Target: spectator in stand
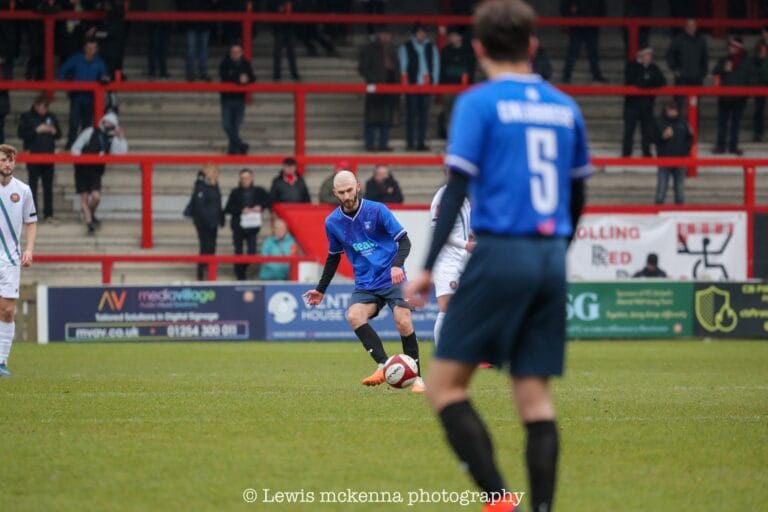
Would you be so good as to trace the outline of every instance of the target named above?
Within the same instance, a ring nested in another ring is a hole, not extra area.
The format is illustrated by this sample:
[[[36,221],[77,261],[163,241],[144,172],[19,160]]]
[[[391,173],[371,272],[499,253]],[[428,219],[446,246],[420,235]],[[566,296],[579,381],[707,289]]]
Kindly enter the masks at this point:
[[[58,78],[62,80],[68,80],[92,82],[98,81],[109,82],[109,76],[107,68],[104,62],[98,55],[98,43],[92,39],[87,39],[83,46],[83,50],[73,55],[64,62],[59,69]],[[84,91],[74,91],[69,93],[70,101],[69,124],[66,149],[70,149],[78,134],[82,130],[92,126],[93,122],[94,99],[92,93]]]
[[[761,31],[760,37],[756,43],[754,59],[755,80],[756,84],[763,87],[768,86],[768,26],[764,26]],[[766,98],[764,95],[755,97],[755,104],[753,124],[753,142],[761,142],[764,130],[764,113]]]
[[[280,218],[276,217],[273,222],[272,231],[272,235],[265,238],[263,242],[260,254],[264,256],[290,256],[294,250],[295,245],[295,241],[289,232],[286,223]],[[284,281],[290,279],[290,263],[266,263],[261,265],[258,276],[259,280],[277,280]]]
[[[0,21],[0,67],[2,67],[0,76],[4,79],[13,79],[13,69],[17,52],[17,32],[19,21],[4,19]],[[0,0],[0,11],[6,11],[10,9],[10,0]]]
[[[41,95],[34,102],[30,110],[21,115],[18,128],[18,136],[23,142],[24,149],[34,154],[53,154],[55,150],[55,141],[61,137],[61,130],[57,117],[49,111],[49,103],[46,95]],[[42,210],[45,221],[55,223],[53,208],[53,192],[54,164],[50,163],[36,164],[28,163],[27,167],[31,192],[37,213]],[[43,207],[41,210],[37,195],[38,183],[42,179],[43,201]]]
[[[5,120],[10,111],[10,98],[8,90],[0,90],[0,144],[5,143]],[[0,77],[4,80],[12,80],[12,70],[7,65],[8,61],[0,54]]]
[[[29,50],[25,75],[25,79],[30,80],[42,80],[44,77],[44,52],[43,43],[44,43],[42,22],[37,20],[17,20],[13,22],[16,24],[17,29],[15,34],[19,42],[25,35]],[[55,6],[52,9],[48,8],[45,1],[35,0],[15,0],[15,10],[22,11],[55,12],[59,9]],[[18,43],[14,46],[18,49]]]
[[[460,27],[453,26],[448,29],[448,44],[442,49],[440,68],[440,84],[461,84],[466,78],[466,83],[474,83],[477,64],[473,49],[464,43],[462,31]],[[441,117],[440,133],[447,134],[447,128],[450,124],[450,119],[453,106],[457,96],[456,94],[445,94],[443,98],[443,111]]]
[[[553,68],[551,63],[547,56],[545,51],[537,42],[534,53],[531,59],[531,68],[534,73],[540,75],[544,80],[548,81],[551,79],[553,72]]]
[[[198,174],[191,197],[184,211],[184,216],[189,217],[193,220],[197,232],[199,243],[199,255],[215,254],[218,228],[225,225],[225,216],[222,207],[222,200],[219,185],[219,168],[214,164],[208,162]],[[207,265],[200,262],[197,266],[197,281],[204,281]]]
[[[622,152],[622,156],[631,156],[635,129],[638,123],[640,123],[642,155],[650,158],[654,123],[654,110],[655,96],[641,96],[629,95],[625,98],[624,109],[624,132]],[[666,80],[660,69],[653,61],[653,49],[646,47],[638,50],[636,60],[627,63],[625,70],[625,85],[643,88],[657,88],[666,85]]]
[[[250,146],[240,139],[240,130],[245,114],[245,93],[235,92],[221,92],[222,126],[228,138],[228,154],[246,154]],[[225,83],[231,83],[241,85],[248,85],[256,80],[250,63],[243,58],[243,47],[239,44],[233,44],[220,64],[219,72],[221,81]]]
[[[652,17],[653,0],[624,0],[623,12],[625,18],[648,18]],[[640,26],[638,32],[637,48],[642,48],[650,46],[649,37],[650,39],[650,27],[646,26]],[[628,40],[628,33],[626,29],[623,29],[623,36],[625,44],[627,51],[629,47]]]
[[[678,103],[672,98],[665,104],[663,113],[656,122],[655,137],[658,157],[687,157],[690,153],[693,137],[691,127],[681,114]],[[659,167],[658,171],[655,204],[664,204],[668,187],[670,175],[673,177],[675,204],[684,204],[684,183],[686,167]]]
[[[210,81],[211,79],[208,73],[208,66],[210,31],[211,27],[209,22],[188,22],[186,30],[187,47],[186,50],[186,77],[187,81],[193,81],[197,78],[204,81]],[[177,0],[178,11],[195,12],[208,12],[213,11],[214,6],[211,0]]]
[[[403,196],[399,184],[391,174],[387,166],[380,164],[375,167],[373,175],[366,183],[365,198],[374,201],[382,203],[403,203]]]
[[[231,191],[224,209],[225,213],[231,215],[231,227],[235,254],[243,254],[243,244],[246,244],[246,254],[252,255],[256,254],[257,240],[262,224],[263,211],[270,207],[270,200],[268,192],[262,187],[254,185],[253,171],[247,169],[241,169],[239,176],[239,185]],[[236,279],[241,281],[246,279],[248,264],[234,264],[234,270]]]
[[[385,0],[363,0],[363,6],[365,14],[378,14],[380,15],[385,13]],[[368,35],[370,41],[375,41],[376,37],[375,32],[376,34],[375,26],[369,23],[366,28]]]
[[[89,36],[95,38],[99,45],[100,55],[104,61],[111,79],[115,80],[115,71],[123,69],[123,64],[126,40],[128,32],[125,17],[125,7],[124,0],[108,0],[103,2],[103,9],[106,14],[102,23],[93,29]]]
[[[297,163],[294,158],[288,157],[283,162],[283,166],[281,170],[273,180],[270,192],[270,199],[271,203],[311,203],[310,196],[305,181],[297,172]]]
[[[667,277],[667,273],[658,267],[658,255],[655,253],[649,253],[647,257],[647,262],[645,267],[633,275],[634,278],[663,278]]]
[[[586,46],[590,69],[594,81],[600,83],[608,83],[600,70],[599,53],[599,27],[569,27],[569,42],[563,72],[563,83],[570,83],[575,62],[579,56],[582,45]],[[605,0],[561,0],[560,9],[561,15],[565,17],[606,17],[606,5]]]
[[[217,25],[217,39],[223,46],[228,47],[238,43],[247,44],[247,42],[242,41],[242,23],[236,22],[222,22]],[[229,13],[234,12],[246,12],[247,8],[247,0],[213,0],[214,8],[217,12]],[[260,1],[253,1],[253,7],[254,11],[258,11]]]
[[[379,26],[376,30],[376,36],[375,40],[365,45],[360,52],[358,66],[358,72],[366,83],[371,84],[384,83],[399,84],[399,71],[400,67],[397,49],[392,44],[391,34],[387,26]],[[393,123],[394,112],[399,100],[399,95],[390,94],[368,93],[365,98],[364,129],[365,149],[369,151],[393,151],[389,144],[389,131]],[[378,130],[378,146],[376,146],[376,134]]]
[[[351,171],[351,167],[345,159],[335,164],[332,174],[325,179],[322,183],[319,192],[319,203],[324,204],[329,204],[337,206],[339,203],[337,198],[333,192],[333,180],[337,173],[343,170]]]
[[[114,155],[127,154],[128,146],[124,130],[120,127],[117,115],[113,113],[108,113],[100,120],[98,128],[88,127],[81,133],[73,144],[71,150],[73,155],[89,154],[102,155],[112,154]],[[105,164],[75,164],[75,181],[76,191],[80,196],[82,212],[88,235],[94,235],[96,228],[100,226],[100,221],[96,218],[95,213],[100,203],[102,178],[105,171]]]
[[[666,54],[666,61],[674,76],[674,84],[680,86],[701,86],[708,71],[708,50],[705,38],[698,33],[695,19],[686,19],[684,26],[684,30],[673,37]],[[678,108],[682,113],[684,101],[684,96],[677,96]]]
[[[302,24],[297,27],[297,35],[306,49],[309,56],[313,57],[318,55],[315,43],[318,43],[325,51],[328,56],[335,57],[339,56],[334,43],[327,34],[323,25],[316,23],[311,23],[307,24]],[[293,7],[297,12],[308,13],[316,13],[321,11],[318,0],[303,0]]]
[[[718,98],[718,120],[716,145],[714,149],[715,154],[725,153],[727,144],[728,152],[742,156],[743,152],[739,147],[739,133],[743,112],[747,101],[747,97],[731,97],[723,96]],[[721,86],[747,86],[752,83],[753,73],[752,62],[746,51],[741,36],[731,36],[728,41],[728,55],[718,61],[712,73],[719,78]],[[727,133],[730,133],[730,140],[727,140]]]
[[[419,84],[440,83],[440,59],[437,48],[428,38],[425,27],[417,23],[413,29],[411,38],[399,47],[399,57],[401,72],[407,76],[408,84]],[[429,108],[433,96],[426,94],[406,94],[406,134],[407,150],[428,151],[429,147],[425,143],[427,127],[429,119]]]
[[[171,78],[168,72],[167,63],[169,41],[172,30],[172,24],[164,22],[151,22],[149,26],[148,73],[150,78],[158,77],[162,79]],[[153,0],[147,3],[147,10],[151,12],[171,12],[175,10],[177,3],[173,0]]]
[[[292,23],[275,23],[272,28],[273,32],[273,81],[280,81],[282,74],[282,55],[283,49],[285,49],[291,75],[294,81],[300,81],[300,76],[298,72],[295,54],[294,41],[294,32],[295,28]],[[267,0],[268,11],[282,13],[286,12],[288,1],[284,0]]]

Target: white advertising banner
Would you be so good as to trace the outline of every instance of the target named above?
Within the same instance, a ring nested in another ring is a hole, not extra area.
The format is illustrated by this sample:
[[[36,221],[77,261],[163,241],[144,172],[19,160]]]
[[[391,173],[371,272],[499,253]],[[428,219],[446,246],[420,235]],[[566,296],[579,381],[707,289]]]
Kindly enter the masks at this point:
[[[631,277],[645,266],[648,254],[655,253],[658,257],[658,265],[671,279],[720,281],[746,279],[747,239],[747,218],[744,212],[661,212],[657,214],[620,215],[616,214],[592,214],[582,216],[576,236],[568,255],[568,277],[573,280],[597,280],[620,279]]]

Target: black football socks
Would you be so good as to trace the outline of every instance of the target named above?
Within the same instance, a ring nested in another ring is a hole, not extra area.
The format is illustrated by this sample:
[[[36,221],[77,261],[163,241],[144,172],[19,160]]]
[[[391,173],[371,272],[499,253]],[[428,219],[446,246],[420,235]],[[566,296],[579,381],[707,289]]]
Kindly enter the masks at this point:
[[[403,352],[414,360],[417,364],[418,374],[421,375],[420,369],[419,356],[419,350],[418,343],[415,331],[407,336],[401,336]]]
[[[526,452],[526,459],[529,475],[529,482],[531,494],[531,505],[533,512],[549,512],[552,508],[555,486],[557,462],[559,447],[558,434],[555,421],[539,421],[526,424],[528,434]]]
[[[460,460],[464,462],[473,478],[479,487],[487,493],[504,493],[505,486],[502,478],[495,463],[492,442],[485,426],[468,400],[451,403],[440,411],[439,415],[446,433],[447,438]]]
[[[383,347],[382,341],[374,329],[370,325],[369,323],[366,323],[354,330],[354,331],[362,343],[365,349],[378,364],[384,364],[387,359],[387,355]]]

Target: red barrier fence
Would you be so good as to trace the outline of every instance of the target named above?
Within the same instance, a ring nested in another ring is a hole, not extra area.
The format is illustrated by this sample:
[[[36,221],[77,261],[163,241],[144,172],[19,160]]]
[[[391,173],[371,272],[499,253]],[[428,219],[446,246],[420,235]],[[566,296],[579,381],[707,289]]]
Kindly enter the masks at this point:
[[[230,255],[199,255],[177,254],[134,255],[118,254],[37,254],[34,258],[34,263],[100,263],[102,268],[102,284],[111,284],[113,267],[115,263],[151,263],[155,264],[198,263],[206,264],[208,268],[208,280],[216,282],[218,275],[218,265],[224,264],[285,263],[290,263],[290,280],[298,280],[298,263],[315,261],[311,257],[297,255],[289,256]]]
[[[352,25],[361,24],[385,24],[410,26],[417,22],[429,26],[434,26],[438,35],[438,47],[443,47],[448,25],[471,25],[471,18],[467,16],[376,14],[296,13],[290,8],[284,13],[253,12],[253,2],[246,2],[246,12],[143,12],[130,10],[130,3],[125,1],[125,20],[140,22],[172,22],[202,21],[240,23],[243,41],[251,41],[254,23],[316,23]],[[538,26],[573,27],[585,26],[594,27],[614,27],[627,29],[628,38],[628,56],[632,59],[637,50],[640,27],[680,27],[683,20],[675,18],[598,18],[542,17],[537,20]],[[54,14],[44,14],[31,11],[15,10],[13,0],[10,10],[0,11],[0,19],[38,21],[43,24],[44,46],[45,78],[50,81],[54,76],[54,42],[55,22],[67,20],[100,20],[105,14],[98,12],[66,11]],[[756,19],[700,19],[696,21],[701,28],[730,29],[759,29],[766,24],[766,20]],[[243,51],[247,60],[252,59],[252,45],[246,44]]]

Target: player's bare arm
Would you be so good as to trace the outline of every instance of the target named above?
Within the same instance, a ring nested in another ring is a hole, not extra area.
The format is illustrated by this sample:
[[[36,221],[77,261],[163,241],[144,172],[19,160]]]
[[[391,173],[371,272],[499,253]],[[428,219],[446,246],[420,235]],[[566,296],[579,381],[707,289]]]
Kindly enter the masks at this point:
[[[37,229],[37,223],[34,222],[25,224],[25,228],[26,247],[21,256],[21,262],[22,266],[27,267],[31,266],[33,262],[33,254],[35,245]]]

